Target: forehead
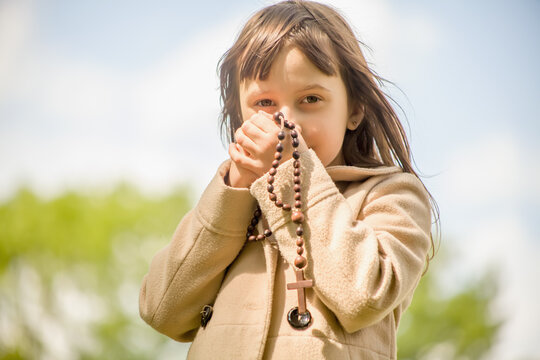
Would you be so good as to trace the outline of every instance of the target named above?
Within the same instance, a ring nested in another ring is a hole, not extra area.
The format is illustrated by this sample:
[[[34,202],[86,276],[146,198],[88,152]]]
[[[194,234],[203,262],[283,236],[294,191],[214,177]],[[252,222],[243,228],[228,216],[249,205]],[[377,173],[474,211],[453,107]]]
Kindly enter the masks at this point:
[[[321,71],[326,74],[330,75],[337,74],[339,67],[339,61],[335,50],[328,36],[317,29],[313,27],[306,28],[299,32],[295,32],[291,31],[286,34],[276,35],[276,31],[269,31],[273,29],[264,28],[258,32],[249,40],[246,39],[247,43],[236,59],[236,77],[239,82],[248,79],[265,79],[279,56],[283,54],[283,50],[289,48],[295,48],[306,57]]]
[[[240,84],[243,91],[258,92],[267,91],[270,87],[275,89],[278,88],[282,90],[290,88],[299,89],[319,87],[332,87],[336,81],[341,81],[338,74],[332,75],[326,74],[320,69],[298,48],[292,45],[289,45],[280,50],[270,67],[269,73],[265,77],[243,79]]]
[[[294,46],[290,45],[282,49],[275,60],[272,64],[270,70],[270,75],[273,75],[285,73],[301,75],[317,75],[319,74],[324,75],[305,55],[301,50]]]

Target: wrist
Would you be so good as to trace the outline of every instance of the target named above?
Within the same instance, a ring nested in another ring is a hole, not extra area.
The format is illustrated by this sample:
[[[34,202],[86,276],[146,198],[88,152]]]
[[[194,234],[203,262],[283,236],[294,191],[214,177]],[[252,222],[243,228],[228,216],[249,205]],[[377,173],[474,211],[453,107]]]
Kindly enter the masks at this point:
[[[229,172],[226,174],[224,179],[226,185],[235,188],[249,188],[252,182],[246,181],[246,176],[242,176],[241,172],[239,170],[234,162],[232,162],[231,165]]]

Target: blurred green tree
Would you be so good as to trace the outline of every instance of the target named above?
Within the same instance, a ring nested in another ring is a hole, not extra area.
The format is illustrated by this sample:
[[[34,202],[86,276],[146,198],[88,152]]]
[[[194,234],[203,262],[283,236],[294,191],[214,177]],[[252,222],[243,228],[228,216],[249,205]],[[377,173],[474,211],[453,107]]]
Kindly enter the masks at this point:
[[[502,324],[500,320],[493,319],[491,312],[491,303],[496,293],[496,273],[488,270],[477,279],[472,279],[456,293],[449,295],[442,295],[440,290],[442,283],[437,275],[446,265],[445,257],[447,253],[443,251],[438,254],[429,270],[422,278],[416,290],[411,305],[403,315],[398,332],[398,358],[403,360],[410,359],[436,359],[440,360],[451,359],[479,359],[486,354],[494,343],[497,331]]]
[[[144,324],[138,315],[138,289],[151,257],[158,249],[166,244],[179,221],[190,207],[192,200],[189,195],[192,191],[187,187],[181,187],[165,197],[145,197],[133,187],[123,184],[110,191],[67,192],[51,200],[41,199],[27,189],[22,189],[10,200],[0,206],[0,359],[38,359],[43,358],[66,359],[155,359],[168,340]]]
[[[158,359],[179,358],[188,346],[176,343],[151,329],[138,317],[138,290],[151,258],[155,252],[166,244],[181,218],[191,207],[193,202],[192,191],[189,187],[181,187],[167,196],[159,197],[145,196],[131,186],[123,184],[110,191],[67,192],[51,200],[41,199],[28,189],[22,189],[10,200],[0,206],[0,359]],[[451,356],[476,359],[490,348],[499,324],[490,321],[489,306],[494,290],[494,277],[488,276],[448,298],[438,297],[436,291],[438,266],[432,266],[421,282],[411,306],[404,316],[400,328],[398,346],[400,359],[430,358],[441,344],[451,347]]]

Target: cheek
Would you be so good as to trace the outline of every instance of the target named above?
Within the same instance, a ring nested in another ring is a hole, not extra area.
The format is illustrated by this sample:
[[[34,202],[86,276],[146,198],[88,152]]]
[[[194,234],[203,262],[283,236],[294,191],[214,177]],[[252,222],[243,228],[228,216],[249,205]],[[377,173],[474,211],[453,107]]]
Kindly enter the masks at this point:
[[[248,108],[241,108],[241,113],[242,119],[241,117],[242,122],[243,122],[249,119],[257,112],[252,109]]]
[[[240,113],[241,119],[240,119],[242,122],[246,119],[248,118],[247,115],[248,110],[242,103],[240,106]]]
[[[241,91],[239,99],[239,108],[241,117],[240,121],[244,121],[248,119],[253,115],[254,111],[247,104],[245,97]]]
[[[320,130],[322,129],[312,123],[308,124],[300,124],[302,131],[302,135],[308,147],[312,148],[316,148],[320,146],[322,134],[325,132]]]
[[[306,127],[302,134],[308,146],[324,152],[329,156],[336,155],[339,151],[341,149],[345,132],[345,128],[341,129],[337,124],[330,124],[325,121],[323,125],[315,126],[315,125]]]

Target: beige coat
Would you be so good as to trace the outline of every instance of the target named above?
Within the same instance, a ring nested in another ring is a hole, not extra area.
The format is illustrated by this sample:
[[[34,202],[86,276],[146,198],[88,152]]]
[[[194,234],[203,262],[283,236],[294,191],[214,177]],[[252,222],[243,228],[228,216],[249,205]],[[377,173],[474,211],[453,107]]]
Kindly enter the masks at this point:
[[[223,179],[231,163],[224,162],[196,205],[181,221],[169,245],[156,254],[143,281],[140,296],[140,314],[145,321],[160,332],[178,341],[192,341],[188,359],[396,359],[396,330],[402,313],[409,304],[422,272],[430,242],[430,206],[427,194],[418,179],[396,167],[364,168],[345,166],[324,167],[313,151],[309,150],[301,154],[305,245],[308,261],[306,277],[314,280],[314,287],[307,290],[307,306],[314,320],[306,330],[295,330],[286,322],[287,311],[297,305],[297,290],[286,290],[286,283],[295,281],[293,262],[296,255],[295,234],[296,224],[268,199],[266,176],[260,177],[249,189],[237,189],[226,186]],[[246,229],[256,206],[257,201],[273,232],[272,241],[245,242]],[[274,186],[277,194],[292,200],[292,160],[280,165]],[[205,328],[200,327],[200,311],[205,304],[214,304],[213,316]]]

